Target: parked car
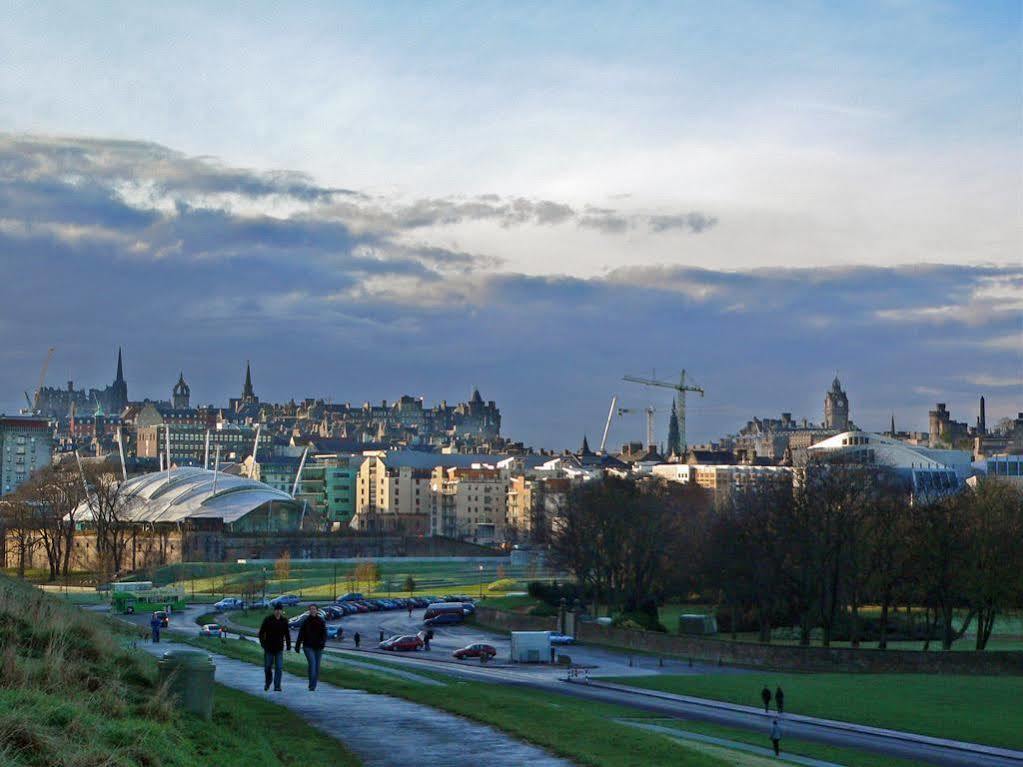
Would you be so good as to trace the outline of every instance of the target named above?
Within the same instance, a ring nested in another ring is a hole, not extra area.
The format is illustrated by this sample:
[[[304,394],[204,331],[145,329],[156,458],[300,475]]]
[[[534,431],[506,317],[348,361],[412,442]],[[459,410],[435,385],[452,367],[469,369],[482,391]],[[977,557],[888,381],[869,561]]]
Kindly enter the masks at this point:
[[[338,607],[333,605],[328,605],[320,609],[324,616],[325,620],[333,620],[341,617],[345,612]]]
[[[327,639],[336,639],[343,628],[340,624],[335,624],[333,625],[328,625],[326,633]]]
[[[361,600],[365,597],[360,593],[354,592],[350,592],[341,596],[336,599],[337,602],[341,602],[356,601]]]
[[[489,660],[497,655],[496,649],[492,646],[480,643],[475,643],[454,651],[453,655],[456,659],[477,658],[485,658]]]
[[[242,609],[246,606],[244,602],[241,598],[227,597],[213,604],[213,607],[219,610],[231,610]]]
[[[450,613],[462,616],[466,615],[464,603],[458,602],[437,602],[429,605],[424,614],[424,619],[430,619],[442,614]]]
[[[215,637],[219,636],[220,630],[220,625],[215,623],[203,624],[198,634],[203,637]]]
[[[443,613],[429,619],[425,620],[423,625],[427,627],[434,627],[457,624],[461,623],[464,619],[464,615],[460,611],[455,613]]]
[[[379,643],[378,648],[390,651],[414,651],[420,649],[423,645],[423,640],[419,637],[415,635],[404,635],[390,638]]]
[[[296,595],[292,594],[288,594],[284,595],[281,595],[270,600],[270,605],[274,607],[279,606],[292,606],[297,604],[300,602],[300,598]]]
[[[309,613],[305,612],[288,620],[288,626],[290,630],[299,630],[304,623],[308,619]]]
[[[169,614],[165,611],[155,611],[155,617],[160,621],[161,627],[165,628],[169,626]]]
[[[267,609],[272,606],[270,600],[264,597],[253,600],[248,603],[248,609]]]
[[[355,614],[359,612],[357,608],[354,604],[349,602],[339,603],[336,607],[341,610],[344,615],[348,615]]]
[[[551,645],[569,645],[575,643],[575,638],[572,636],[552,632],[549,637]]]

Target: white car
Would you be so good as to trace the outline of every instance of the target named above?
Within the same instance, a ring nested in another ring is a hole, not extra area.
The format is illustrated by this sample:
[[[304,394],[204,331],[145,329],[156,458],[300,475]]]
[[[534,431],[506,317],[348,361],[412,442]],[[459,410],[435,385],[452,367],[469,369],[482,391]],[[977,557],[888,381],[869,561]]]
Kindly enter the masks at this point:
[[[213,607],[219,610],[228,610],[243,609],[245,606],[244,600],[238,598],[228,597],[215,603]]]

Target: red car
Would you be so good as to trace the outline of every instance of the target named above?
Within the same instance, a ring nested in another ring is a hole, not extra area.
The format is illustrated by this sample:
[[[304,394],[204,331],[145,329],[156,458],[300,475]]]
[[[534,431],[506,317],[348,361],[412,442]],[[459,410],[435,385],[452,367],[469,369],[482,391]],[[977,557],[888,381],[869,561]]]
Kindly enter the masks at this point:
[[[415,635],[404,635],[390,638],[379,643],[378,647],[383,650],[396,651],[414,651],[420,649],[423,645],[423,640],[419,637]]]
[[[455,659],[478,658],[485,658],[489,660],[498,654],[495,648],[486,644],[473,644],[452,652]]]

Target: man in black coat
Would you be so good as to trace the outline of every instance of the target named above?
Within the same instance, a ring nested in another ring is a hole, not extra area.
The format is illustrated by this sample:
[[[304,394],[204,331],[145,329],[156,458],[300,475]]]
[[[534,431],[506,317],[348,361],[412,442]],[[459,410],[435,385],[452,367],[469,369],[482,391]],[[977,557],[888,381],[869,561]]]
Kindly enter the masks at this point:
[[[314,691],[317,685],[321,656],[327,640],[327,630],[325,621],[319,614],[317,606],[313,604],[309,606],[309,612],[299,630],[295,646],[296,652],[304,651],[307,659],[308,669],[309,690]]]
[[[281,691],[281,683],[283,663],[283,653],[286,646],[290,652],[291,646],[290,634],[287,619],[283,613],[283,608],[279,604],[273,608],[273,613],[265,617],[259,630],[259,642],[264,651],[265,691],[269,690],[272,680],[276,691]]]
[[[765,685],[761,692],[761,698],[763,702],[765,710],[766,714],[769,710],[770,703],[772,698],[772,694],[768,687]]]

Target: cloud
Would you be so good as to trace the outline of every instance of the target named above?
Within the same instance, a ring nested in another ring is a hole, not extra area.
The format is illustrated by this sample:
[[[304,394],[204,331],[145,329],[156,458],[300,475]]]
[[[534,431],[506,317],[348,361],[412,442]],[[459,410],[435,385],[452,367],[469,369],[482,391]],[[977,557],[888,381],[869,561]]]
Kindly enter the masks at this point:
[[[233,394],[245,358],[253,358],[261,397],[272,400],[316,396],[359,401],[409,392],[453,400],[475,382],[501,404],[508,434],[539,446],[563,447],[601,426],[609,395],[662,407],[658,392],[629,388],[620,381],[625,372],[690,370],[708,391],[704,401],[693,400],[689,423],[694,441],[735,430],[737,415],[769,415],[784,411],[818,420],[822,392],[839,368],[857,414],[897,412],[900,423],[925,428],[927,408],[938,398],[961,411],[973,406],[978,388],[989,389],[989,414],[1014,412],[1012,380],[1019,376],[1019,312],[1023,267],[929,266],[727,270],[663,265],[620,267],[597,277],[517,274],[483,248],[461,246],[457,237],[430,237],[435,229],[483,221],[503,227],[593,226],[597,232],[632,232],[643,227],[707,228],[689,214],[639,213],[515,197],[430,198],[409,203],[319,186],[300,175],[240,171],[143,143],[67,140],[7,139],[0,143],[0,264],[8,278],[0,283],[0,409],[14,410],[19,393],[38,378],[40,350],[57,346],[54,368],[89,386],[107,382],[111,348],[126,347],[131,396],[164,397],[182,367],[199,402],[220,402]],[[636,437],[623,424],[614,440]]]

